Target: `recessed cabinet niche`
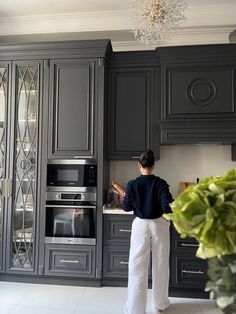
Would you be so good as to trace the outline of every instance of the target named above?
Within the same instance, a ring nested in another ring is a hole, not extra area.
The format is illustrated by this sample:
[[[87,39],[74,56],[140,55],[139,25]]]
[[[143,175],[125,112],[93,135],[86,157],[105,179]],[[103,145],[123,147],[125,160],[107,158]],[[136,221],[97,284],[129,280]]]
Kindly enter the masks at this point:
[[[97,61],[94,59],[60,59],[58,60],[50,60],[50,91],[49,100],[50,128],[49,157],[58,158],[64,158],[94,157],[94,134],[96,125],[95,122],[95,110],[96,102],[95,77],[97,70]]]

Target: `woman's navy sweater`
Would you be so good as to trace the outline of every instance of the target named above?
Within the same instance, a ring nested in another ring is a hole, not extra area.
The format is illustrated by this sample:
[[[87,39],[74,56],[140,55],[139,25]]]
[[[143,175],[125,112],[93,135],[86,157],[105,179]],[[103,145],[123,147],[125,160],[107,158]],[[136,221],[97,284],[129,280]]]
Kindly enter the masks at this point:
[[[163,213],[170,213],[172,212],[169,204],[173,201],[172,195],[169,190],[169,187],[166,181],[157,176],[152,174],[148,175],[141,175],[134,180],[129,181],[127,187],[124,199],[122,203],[122,206],[125,211],[133,211],[134,215],[142,219],[153,219],[161,217]]]

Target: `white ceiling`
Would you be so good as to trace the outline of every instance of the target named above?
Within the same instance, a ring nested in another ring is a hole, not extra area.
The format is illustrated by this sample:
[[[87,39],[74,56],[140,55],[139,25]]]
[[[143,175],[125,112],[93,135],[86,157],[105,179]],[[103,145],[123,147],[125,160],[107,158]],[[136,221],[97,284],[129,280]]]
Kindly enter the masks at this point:
[[[129,5],[129,0],[19,0],[0,0],[0,42],[31,41],[76,39],[107,38],[111,38],[113,45],[123,50],[132,49],[140,49],[140,44],[138,45],[134,37],[130,32],[132,26],[132,22],[130,18]],[[229,36],[236,28],[236,0],[186,0],[188,6],[186,12],[187,20],[179,30],[178,37],[168,44],[189,44],[227,42],[229,41]],[[141,48],[146,49],[151,48],[142,46]]]
[[[66,13],[85,12],[112,11],[121,10],[127,10],[129,1],[127,0],[64,0],[0,0],[0,17],[22,16],[35,15],[58,14]],[[235,4],[236,0],[185,0],[189,6],[205,6],[214,5],[212,6],[222,5]]]

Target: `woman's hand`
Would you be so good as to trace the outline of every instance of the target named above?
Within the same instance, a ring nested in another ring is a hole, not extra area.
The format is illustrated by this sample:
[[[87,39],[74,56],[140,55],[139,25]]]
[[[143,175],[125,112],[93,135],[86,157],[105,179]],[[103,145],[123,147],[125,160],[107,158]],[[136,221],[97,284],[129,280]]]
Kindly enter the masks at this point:
[[[121,199],[121,201],[122,201],[125,195],[125,188],[115,181],[111,181],[111,185],[117,190]]]

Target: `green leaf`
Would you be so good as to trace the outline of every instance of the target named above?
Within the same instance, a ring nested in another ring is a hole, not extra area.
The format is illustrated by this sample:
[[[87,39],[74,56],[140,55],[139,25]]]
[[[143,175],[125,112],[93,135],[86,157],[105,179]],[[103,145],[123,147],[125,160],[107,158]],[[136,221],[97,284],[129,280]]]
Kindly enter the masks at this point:
[[[190,186],[177,197],[171,205],[173,213],[166,216],[165,214],[165,218],[172,220],[175,227],[182,237],[190,236],[191,237],[195,237],[200,244],[200,246],[196,255],[202,258],[207,258],[219,255],[231,254],[236,253],[236,169],[232,169],[224,174],[223,176],[216,176],[203,179],[197,184]]]
[[[222,296],[224,297],[219,297],[216,301],[217,305],[222,309],[226,309],[225,308],[233,303],[234,303],[234,297],[232,296]]]
[[[233,264],[232,264],[229,266],[232,274],[236,274],[236,262]]]

